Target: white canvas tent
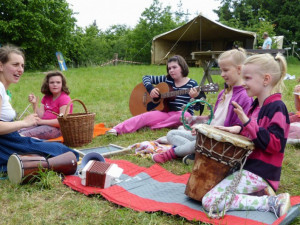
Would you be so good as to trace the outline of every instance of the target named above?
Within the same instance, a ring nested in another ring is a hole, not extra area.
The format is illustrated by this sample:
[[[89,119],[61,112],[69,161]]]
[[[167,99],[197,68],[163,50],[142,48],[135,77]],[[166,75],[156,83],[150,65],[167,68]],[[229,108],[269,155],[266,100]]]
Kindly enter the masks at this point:
[[[223,51],[232,48],[234,42],[240,43],[240,47],[247,49],[253,49],[256,39],[256,33],[242,30],[235,29],[209,19],[201,15],[200,15],[185,24],[177,28],[154,37],[152,41],[152,47],[151,51],[152,59],[152,64],[164,64],[169,57],[178,54],[184,57],[188,62],[192,61],[191,54],[192,52],[201,51]]]
[[[283,48],[283,44],[284,36],[273,36],[272,38],[277,45],[277,47],[276,45],[277,49],[282,49]]]

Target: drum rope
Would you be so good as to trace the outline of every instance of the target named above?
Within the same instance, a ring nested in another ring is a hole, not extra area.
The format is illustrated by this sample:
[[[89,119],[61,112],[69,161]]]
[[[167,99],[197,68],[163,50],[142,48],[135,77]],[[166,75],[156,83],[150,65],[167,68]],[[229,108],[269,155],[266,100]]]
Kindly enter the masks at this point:
[[[199,153],[216,161],[222,163],[231,167],[234,167],[239,164],[241,165],[244,157],[240,158],[240,159],[235,157],[240,154],[239,150],[236,154],[237,148],[231,145],[227,146],[223,145],[223,149],[222,153],[219,153],[215,151],[214,150],[212,155],[212,148],[213,149],[218,146],[218,142],[214,143],[213,143],[212,139],[204,135],[200,135],[201,141],[202,144],[198,144],[195,150]],[[226,153],[233,148],[234,148],[234,154],[232,157],[226,156]],[[210,147],[211,149],[209,149],[203,145],[204,142],[205,144],[207,139],[211,140],[210,141]],[[217,157],[213,156],[215,155],[219,156]]]
[[[210,207],[208,216],[211,218],[215,219],[219,219],[225,215],[226,213],[230,208],[236,195],[236,190],[241,180],[242,175],[242,171],[248,157],[252,151],[249,151],[241,163],[241,166],[238,174],[236,174],[236,175],[229,186],[226,187],[226,191],[222,194],[221,194],[220,198],[216,199],[212,206]],[[232,194],[231,195],[230,199],[227,205],[225,200],[225,207],[222,211],[222,214],[220,215],[217,209],[218,205],[225,199],[226,199],[228,195]],[[217,211],[217,213],[212,213],[215,211]]]

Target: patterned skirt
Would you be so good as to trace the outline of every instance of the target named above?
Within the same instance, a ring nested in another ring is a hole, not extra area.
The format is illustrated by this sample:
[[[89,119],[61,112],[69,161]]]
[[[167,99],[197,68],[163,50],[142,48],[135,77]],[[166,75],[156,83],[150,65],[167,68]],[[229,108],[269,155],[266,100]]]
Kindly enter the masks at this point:
[[[43,141],[28,137],[21,137],[17,131],[15,132],[3,135],[0,135],[0,171],[5,172],[7,171],[7,165],[8,159],[13,153],[22,154],[38,154],[48,158],[57,156],[66,152],[71,151],[76,155],[77,160],[79,160],[79,154],[68,147],[60,143],[52,142],[43,142]]]

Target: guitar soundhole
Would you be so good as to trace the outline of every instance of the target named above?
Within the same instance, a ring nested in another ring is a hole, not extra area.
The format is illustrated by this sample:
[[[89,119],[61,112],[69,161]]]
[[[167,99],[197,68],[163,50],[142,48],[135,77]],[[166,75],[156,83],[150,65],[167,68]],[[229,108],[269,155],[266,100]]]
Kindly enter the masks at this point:
[[[160,97],[154,98],[153,97],[152,102],[156,103],[160,102],[161,98],[161,96],[158,96]]]

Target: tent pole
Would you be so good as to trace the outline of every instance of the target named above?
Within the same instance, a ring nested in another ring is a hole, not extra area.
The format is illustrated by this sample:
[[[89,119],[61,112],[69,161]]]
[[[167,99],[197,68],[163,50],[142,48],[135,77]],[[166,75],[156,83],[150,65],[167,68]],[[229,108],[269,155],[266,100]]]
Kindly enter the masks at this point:
[[[168,57],[168,56],[175,47],[177,44],[188,30],[189,30],[192,25],[196,20],[197,16],[190,24],[180,37],[178,39],[176,42],[171,48],[165,56],[161,59],[159,64],[161,64],[162,61]]]
[[[199,27],[200,25],[199,29],[199,33],[200,37],[199,36],[200,44],[200,51],[202,51],[202,24],[201,15],[199,15],[200,20]]]

